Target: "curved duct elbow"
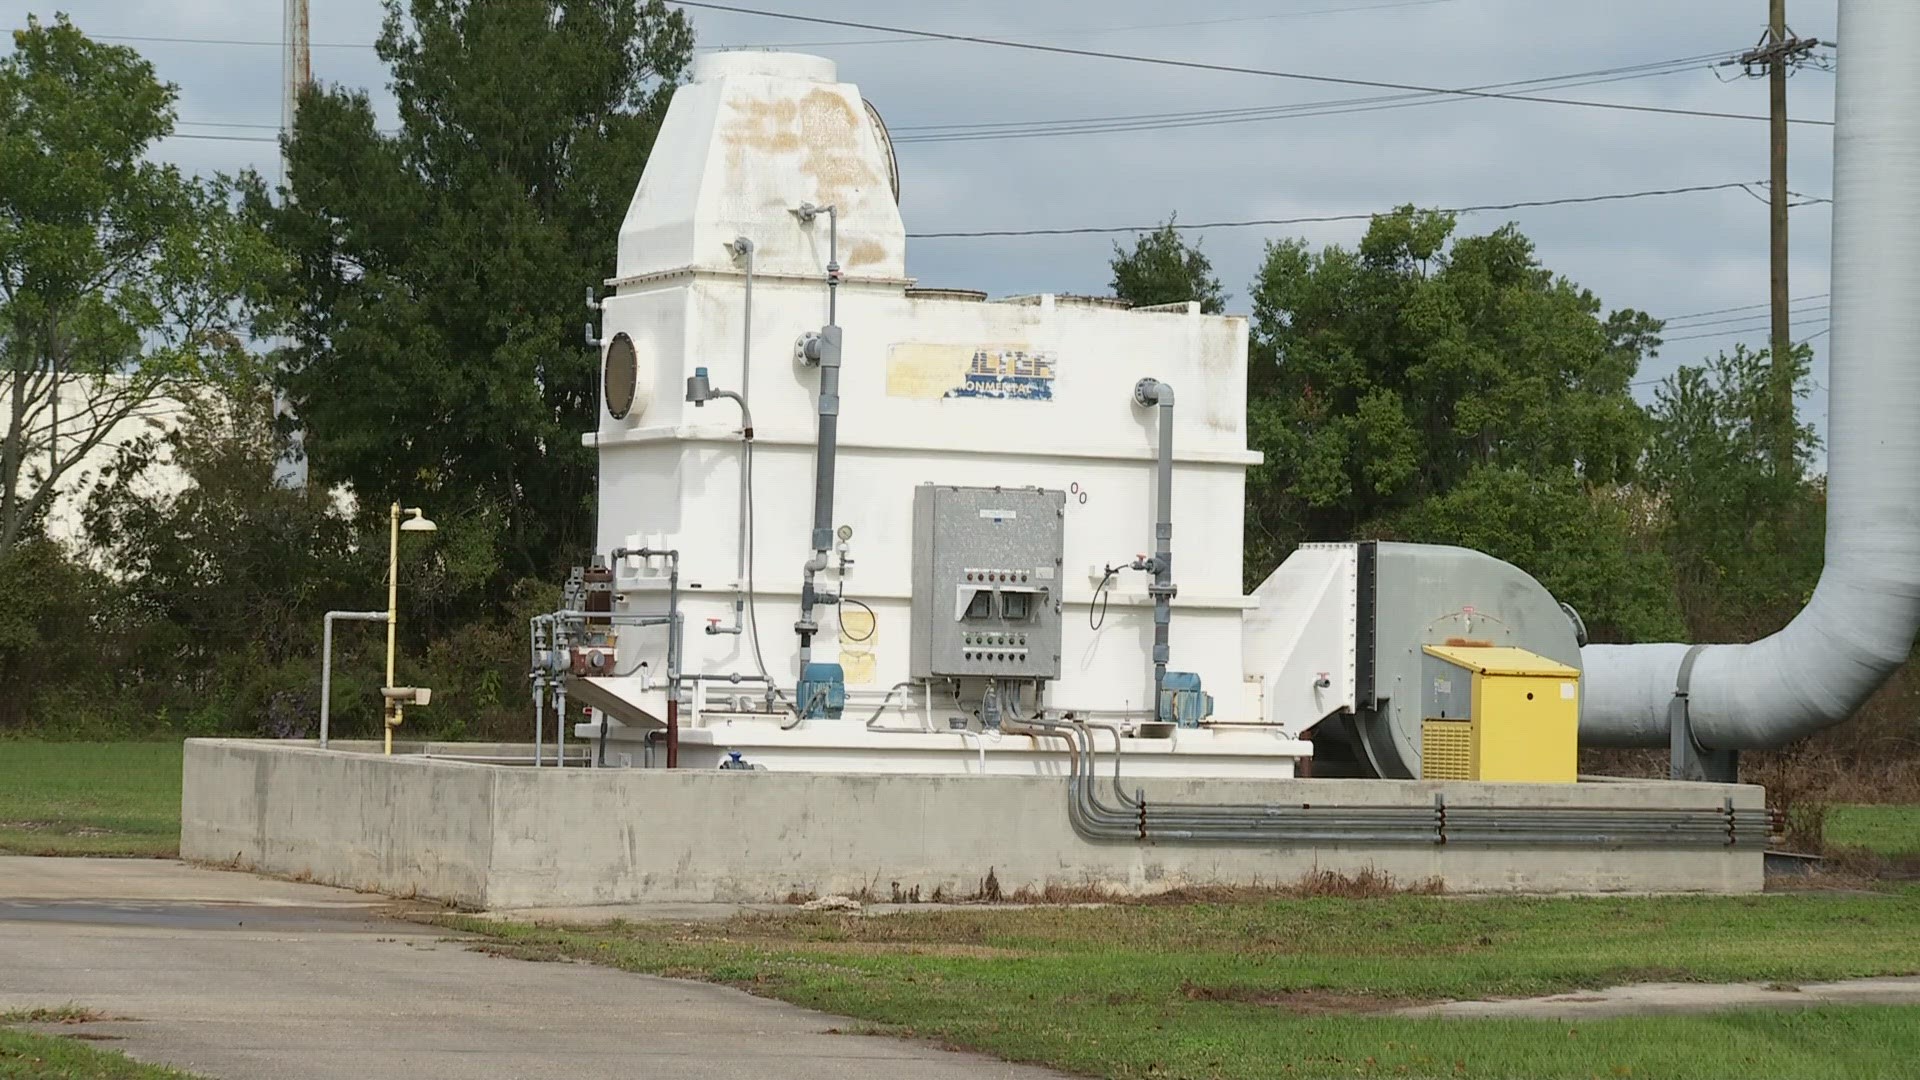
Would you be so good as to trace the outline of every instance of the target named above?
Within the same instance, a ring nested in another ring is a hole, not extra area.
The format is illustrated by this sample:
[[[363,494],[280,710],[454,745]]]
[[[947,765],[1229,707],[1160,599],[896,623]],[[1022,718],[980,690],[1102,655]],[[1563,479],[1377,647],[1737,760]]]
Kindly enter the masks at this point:
[[[1781,632],[1752,644],[1691,647],[1685,645],[1589,646],[1582,652],[1586,689],[1580,740],[1598,746],[1648,746],[1668,743],[1670,711],[1687,654],[1695,648],[1686,709],[1695,742],[1711,750],[1775,747],[1847,719],[1909,655],[1920,620],[1920,80],[1911,72],[1912,57],[1920,54],[1920,5],[1908,0],[1840,0],[1840,32],[1844,42],[1836,94],[1828,443],[1828,514],[1825,570],[1807,607]]]

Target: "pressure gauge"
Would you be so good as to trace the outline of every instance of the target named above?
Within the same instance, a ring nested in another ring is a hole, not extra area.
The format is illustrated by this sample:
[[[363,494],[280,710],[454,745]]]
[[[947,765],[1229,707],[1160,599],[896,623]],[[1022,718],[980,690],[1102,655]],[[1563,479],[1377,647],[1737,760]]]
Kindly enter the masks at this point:
[[[853,528],[849,525],[843,524],[838,527],[837,532],[838,539],[843,543],[849,541],[853,534]]]

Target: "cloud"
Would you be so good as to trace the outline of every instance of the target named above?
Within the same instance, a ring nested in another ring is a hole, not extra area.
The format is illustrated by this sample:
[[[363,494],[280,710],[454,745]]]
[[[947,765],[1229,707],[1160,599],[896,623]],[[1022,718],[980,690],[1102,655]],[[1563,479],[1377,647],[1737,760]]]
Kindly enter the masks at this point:
[[[1368,211],[1403,202],[1445,206],[1764,178],[1768,129],[1753,122],[1626,113],[1517,102],[1463,101],[1406,109],[1190,129],[1045,139],[901,145],[904,209],[910,230],[1154,223],[1177,211],[1186,221]],[[1762,11],[1749,0],[1627,0],[1579,5],[1518,0],[1447,0],[1387,7],[1382,0],[1250,0],[1200,13],[1134,0],[980,1],[964,6],[903,5],[882,0],[762,0],[769,9],[1241,65],[1446,86],[1476,85],[1745,48],[1759,36]],[[896,127],[1260,106],[1366,95],[1361,89],[935,42],[819,45]],[[1547,265],[1597,292],[1608,305],[1676,315],[1767,299],[1767,214],[1763,205],[1734,192],[1467,217],[1462,229],[1483,232],[1511,216],[1534,239]],[[996,293],[1105,291],[1112,237],[918,241],[909,248],[909,270],[929,283],[984,288]],[[183,120],[273,124],[279,120],[280,53],[270,47],[140,44],[181,93]],[[277,40],[280,5],[254,0],[127,4],[124,0],[61,0],[81,27],[97,33]],[[1693,72],[1570,90],[1565,96],[1737,112],[1764,112],[1765,85],[1702,69]],[[1298,234],[1315,243],[1354,243],[1362,224],[1209,232],[1203,244],[1241,308],[1266,240]],[[700,45],[851,41],[888,35],[694,10]],[[191,169],[276,168],[272,144],[174,139],[161,154]],[[1794,294],[1826,291],[1828,230],[1825,207],[1794,212]],[[334,0],[314,7],[313,41],[371,43],[382,19],[377,0]],[[369,48],[315,49],[317,78],[369,89],[391,118],[385,72]],[[1831,177],[1830,129],[1794,127],[1792,187],[1826,195]],[[1833,76],[1810,70],[1792,80],[1795,115],[1831,116]],[[1800,33],[1834,38],[1834,0],[1799,0],[1793,22]],[[1642,373],[1648,379],[1739,337],[1677,343]],[[271,135],[271,130],[193,126],[196,132]],[[6,3],[7,22],[18,26],[32,7]],[[1825,384],[1824,354],[1816,356],[1814,379]],[[1824,393],[1806,405],[1824,418]]]

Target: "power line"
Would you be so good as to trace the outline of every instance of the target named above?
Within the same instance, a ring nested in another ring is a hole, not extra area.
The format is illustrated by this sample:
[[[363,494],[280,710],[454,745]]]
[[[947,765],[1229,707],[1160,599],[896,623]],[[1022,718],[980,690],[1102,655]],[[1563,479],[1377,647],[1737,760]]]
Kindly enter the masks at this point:
[[[1771,329],[1767,324],[1742,329],[1726,330],[1663,339],[1663,345],[1689,341],[1732,336],[1742,336],[1767,332]],[[1813,323],[1829,322],[1828,318],[1806,320]]]
[[[1161,29],[1175,29],[1333,14],[1338,14],[1434,5],[1455,0],[1389,0],[1383,2],[1352,6],[1223,18],[1107,27],[1082,27],[1040,32],[1045,36],[1057,33],[1062,34],[1111,33]],[[698,51],[720,51],[730,49],[755,48],[766,49],[813,48],[913,43],[925,43],[934,40],[924,36],[910,35],[844,40],[817,40],[745,43],[702,47]]]
[[[1762,302],[1756,304],[1744,305],[1671,316],[1664,321],[1668,323],[1702,317],[1770,307],[1770,302]],[[1796,298],[1791,302],[1797,304],[1830,297],[1829,293],[1820,293]]]
[[[1689,321],[1676,325],[1677,320],[1666,320],[1665,327],[1672,330],[1693,330],[1708,326],[1726,325],[1770,318],[1770,313],[1747,313],[1747,314]],[[1828,311],[1828,304],[1814,303],[1809,306],[1791,309],[1792,314],[1804,314]]]
[[[1366,4],[1269,13],[1260,15],[1234,16],[1206,19],[1144,24],[1136,24],[1104,28],[1080,28],[1060,32],[1083,33],[1090,29],[1100,32],[1117,32],[1185,28],[1254,22],[1330,14],[1344,14],[1365,11],[1436,5],[1455,0],[1381,0]]]
[[[1712,327],[1725,327],[1717,333],[1742,333],[1766,327],[1770,322],[1770,313],[1757,316],[1749,316],[1738,319],[1712,320],[1683,326],[1666,328],[1675,333],[1688,333]],[[1796,316],[1810,316],[1816,321],[1827,316],[1831,309],[1822,305],[1810,308],[1796,310],[1792,314]],[[1663,340],[1684,340],[1678,336]]]
[[[1314,74],[1050,45],[1035,42],[912,29],[887,25],[763,10],[702,0],[670,0],[680,6],[823,25],[916,36],[1051,54],[1110,60],[1219,73],[1251,75],[1300,81],[1490,99],[1523,101],[1642,113],[1748,120],[1768,120],[1761,115],[1483,91]],[[1795,120],[1800,123],[1831,126],[1832,121]]]
[[[93,40],[124,42],[232,46],[270,47],[277,49],[285,47],[285,43],[278,40],[210,38],[166,36],[91,34]],[[374,43],[352,42],[309,42],[309,48],[360,49],[375,49]]]
[[[1368,112],[1463,100],[1451,93],[1405,93],[1337,99],[1326,99],[1276,106],[1047,120],[902,126],[893,140],[897,144],[957,142],[1215,126],[1272,120]],[[1478,91],[1555,84],[1547,88],[1562,89],[1676,74],[1721,53],[1646,64],[1476,86],[1465,89]]]
[[[1795,344],[1796,348],[1803,347],[1828,334],[1831,326],[1824,326]],[[1754,330],[1726,332],[1714,334],[1699,335],[1698,338],[1681,338],[1672,340],[1679,341],[1731,336],[1735,334],[1752,333],[1768,328],[1761,327]],[[1636,380],[1627,384],[1629,388],[1653,385],[1665,382],[1674,376],[1669,375],[1656,378]]]
[[[1341,99],[1328,99],[1287,105],[1072,118],[1036,121],[1003,121],[894,126],[894,144],[1022,138],[1212,126],[1279,119],[1343,114],[1460,100],[1448,94],[1393,94]],[[1666,60],[1471,87],[1475,90],[1558,84],[1560,88],[1671,74],[1691,69],[1695,64],[1724,54],[1710,53]],[[191,126],[280,130],[277,124],[182,120]]]
[[[178,123],[204,127],[215,127],[249,129],[260,129],[277,131],[281,130],[282,125],[275,123],[249,122],[229,122],[201,120],[181,119]]]
[[[1325,99],[1282,106],[1260,106],[1243,108],[1070,118],[1046,121],[998,121],[905,125],[894,126],[891,130],[897,133],[946,131],[1048,124],[1075,124],[1105,121],[1144,120],[1189,116],[1231,115],[1267,111],[1278,108],[1297,108],[1381,101],[1394,101],[1450,94],[1421,94],[1383,95],[1341,99]],[[1560,82],[1566,80],[1631,73],[1648,74],[1665,74],[1664,70],[1683,65],[1688,66],[1725,55],[1721,53],[1708,53],[1656,61],[1467,87],[1471,90],[1489,90]]]
[[[241,142],[275,143],[279,141],[277,137],[267,136],[225,135],[220,134],[180,132],[176,131],[160,137],[164,139],[182,139]]]
[[[1213,19],[1103,27],[1080,27],[1051,32],[1066,34],[1102,33],[1181,28],[1432,5],[1453,2],[1457,0],[1384,0],[1370,4]],[[740,43],[704,46],[698,51],[719,51],[733,49],[777,49],[795,47],[828,47],[919,42],[931,40],[931,35],[905,32],[901,36],[847,40]],[[286,43],[278,40],[145,35],[89,34],[93,40],[124,42],[282,48]],[[369,42],[309,42],[309,48],[374,49],[376,44]]]
[[[1011,237],[1139,233],[1170,227],[1178,231],[1325,223],[1370,220],[1381,212],[1373,212],[1281,218],[1222,221],[1189,224],[1176,221],[1156,225],[1105,226],[908,233],[910,239]],[[1728,190],[1742,186],[1742,182],[1733,182],[1597,195],[1442,208],[1438,212],[1459,214],[1543,207],[1598,203]]]
[[[1788,208],[1798,208],[1810,205],[1831,204],[1833,200],[1829,197],[1807,196],[1788,190],[1787,195],[1802,201],[1787,203]],[[1770,206],[1772,201],[1769,195],[1764,195],[1750,189],[1743,189],[1755,200]],[[1769,187],[1770,182],[1758,186]]]

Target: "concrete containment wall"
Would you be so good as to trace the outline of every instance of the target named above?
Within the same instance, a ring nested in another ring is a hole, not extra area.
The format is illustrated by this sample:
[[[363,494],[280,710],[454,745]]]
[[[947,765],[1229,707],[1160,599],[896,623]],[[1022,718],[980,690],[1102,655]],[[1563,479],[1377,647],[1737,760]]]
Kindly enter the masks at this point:
[[[1143,894],[1187,885],[1288,883],[1319,869],[1352,873],[1371,867],[1406,883],[1438,878],[1449,891],[1757,891],[1763,881],[1761,840],[1721,847],[1415,844],[1265,846],[1085,841],[1066,817],[1066,782],[1057,778],[858,775],[679,770],[536,770],[363,754],[240,740],[191,740],[186,751],[182,852],[189,859],[224,861],[336,884],[491,908],[651,902],[778,901],[789,894],[907,890],[971,896],[990,870],[1005,892],[1056,885]],[[1759,808],[1764,794],[1758,787],[1661,783],[1544,785],[1318,780],[1246,781],[1164,782],[1149,795],[1211,801],[1426,806],[1443,790],[1449,807],[1498,804],[1720,808],[1729,797],[1738,808]]]
[[[188,740],[184,756],[181,857],[311,877],[322,883],[399,895],[415,895],[475,906],[486,904],[491,861],[493,783],[501,768],[401,755],[390,757],[241,740]]]

